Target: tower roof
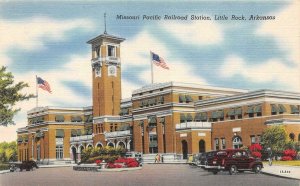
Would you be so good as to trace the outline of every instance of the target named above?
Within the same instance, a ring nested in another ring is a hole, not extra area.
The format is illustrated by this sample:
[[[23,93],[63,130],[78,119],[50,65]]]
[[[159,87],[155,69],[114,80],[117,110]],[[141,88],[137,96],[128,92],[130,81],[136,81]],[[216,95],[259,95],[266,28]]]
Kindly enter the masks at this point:
[[[92,44],[99,41],[104,40],[111,40],[116,42],[119,43],[120,43],[122,42],[126,39],[115,36],[107,34],[103,33],[105,34],[102,34],[86,42],[89,44]]]

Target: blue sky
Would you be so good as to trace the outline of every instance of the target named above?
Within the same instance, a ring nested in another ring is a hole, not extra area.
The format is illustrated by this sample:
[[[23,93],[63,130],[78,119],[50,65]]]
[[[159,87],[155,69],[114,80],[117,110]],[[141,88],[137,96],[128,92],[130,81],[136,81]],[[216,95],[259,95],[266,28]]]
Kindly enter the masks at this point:
[[[90,46],[85,42],[104,32],[103,13],[107,12],[107,33],[127,39],[121,44],[122,66],[122,90],[123,98],[129,97],[132,91],[151,82],[150,72],[149,51],[154,51],[164,58],[171,70],[165,70],[158,67],[154,68],[154,82],[177,81],[195,83],[206,85],[254,90],[259,89],[270,89],[296,91],[300,92],[300,61],[299,53],[300,49],[299,22],[296,18],[300,17],[297,7],[300,1],[222,1],[211,2],[207,1],[163,2],[105,1],[101,2],[91,1],[64,2],[64,1],[40,2],[36,1],[28,2],[17,1],[5,2],[0,2],[0,64],[8,67],[9,71],[13,72],[17,81],[25,81],[31,86],[23,92],[30,93],[35,93],[35,75],[42,77],[50,83],[53,93],[51,94],[39,89],[39,106],[91,106],[91,85]],[[35,99],[16,105],[22,109],[15,119],[17,125],[6,128],[0,128],[1,134],[0,141],[6,140],[10,141],[15,139],[15,129],[26,126],[26,112],[35,106]],[[243,16],[247,19],[242,21],[190,20],[191,15],[199,15],[209,16],[213,19],[215,15],[226,15],[230,19],[232,15]],[[142,20],[142,15],[172,15],[183,16],[188,15],[188,21]],[[250,15],[275,16],[275,20],[261,21],[248,19]],[[140,20],[117,20],[116,15],[140,16]]]

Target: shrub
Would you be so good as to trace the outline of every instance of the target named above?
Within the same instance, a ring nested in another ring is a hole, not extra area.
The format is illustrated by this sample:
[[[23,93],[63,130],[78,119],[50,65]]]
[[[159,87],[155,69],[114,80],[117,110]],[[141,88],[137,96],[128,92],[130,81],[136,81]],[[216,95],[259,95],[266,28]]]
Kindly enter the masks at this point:
[[[295,159],[295,158],[297,154],[297,152],[293,149],[286,149],[288,150],[284,150],[283,153],[284,156],[289,156],[293,159]]]
[[[259,152],[255,151],[256,152],[252,152],[252,156],[256,158],[261,158],[262,156],[263,155]]]
[[[284,156],[280,159],[283,161],[288,161],[292,160],[292,157],[290,156]]]
[[[9,164],[0,164],[0,170],[8,170],[9,168]]]
[[[257,144],[252,144],[249,148],[249,149],[251,152],[256,151],[261,151],[262,150],[262,146],[260,144],[256,143]]]

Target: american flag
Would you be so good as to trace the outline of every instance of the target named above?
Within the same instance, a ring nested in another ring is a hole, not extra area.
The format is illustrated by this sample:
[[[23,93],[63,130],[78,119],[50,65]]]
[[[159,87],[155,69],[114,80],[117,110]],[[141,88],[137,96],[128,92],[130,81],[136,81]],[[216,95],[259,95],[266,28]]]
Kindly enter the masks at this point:
[[[47,81],[42,79],[43,78],[37,77],[37,83],[38,87],[49,92],[50,94],[52,92],[49,84]]]
[[[150,53],[151,53],[152,62],[156,65],[161,67],[165,69],[168,69],[169,71],[169,68],[162,57],[161,57],[157,54],[156,54],[151,51]]]

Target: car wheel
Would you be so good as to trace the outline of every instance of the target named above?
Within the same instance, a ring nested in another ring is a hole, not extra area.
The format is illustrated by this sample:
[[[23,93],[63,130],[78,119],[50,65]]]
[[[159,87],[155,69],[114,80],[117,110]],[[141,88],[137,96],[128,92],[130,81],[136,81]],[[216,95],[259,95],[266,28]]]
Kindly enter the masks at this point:
[[[214,176],[215,175],[218,174],[218,171],[213,171]]]
[[[261,165],[255,165],[253,169],[254,172],[257,173],[261,173],[262,167]]]
[[[231,165],[229,171],[229,173],[230,175],[238,173],[237,172],[237,166],[235,165]]]

